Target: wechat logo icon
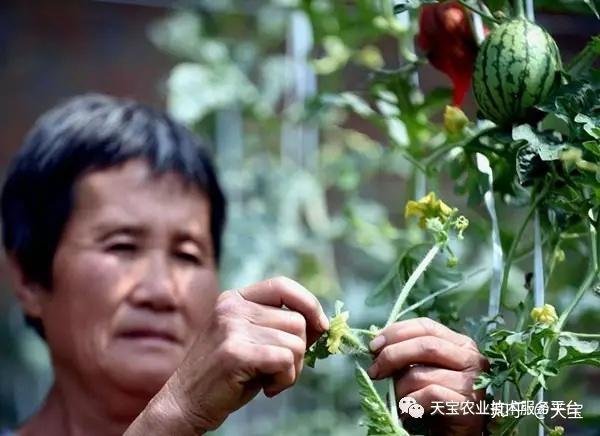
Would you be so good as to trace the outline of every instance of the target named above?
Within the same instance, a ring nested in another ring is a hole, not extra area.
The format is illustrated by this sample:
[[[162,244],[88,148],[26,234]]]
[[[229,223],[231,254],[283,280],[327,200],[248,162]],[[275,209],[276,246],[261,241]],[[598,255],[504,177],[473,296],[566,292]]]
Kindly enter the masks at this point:
[[[414,418],[421,418],[424,414],[424,407],[417,403],[415,399],[407,396],[399,400],[398,406],[401,413],[406,414]]]

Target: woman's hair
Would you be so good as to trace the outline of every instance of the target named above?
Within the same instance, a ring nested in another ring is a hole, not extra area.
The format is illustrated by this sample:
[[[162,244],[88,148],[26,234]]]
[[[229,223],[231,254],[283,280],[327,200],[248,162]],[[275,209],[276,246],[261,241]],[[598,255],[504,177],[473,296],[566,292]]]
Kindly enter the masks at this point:
[[[73,208],[75,184],[84,173],[117,165],[136,158],[145,159],[154,173],[175,172],[207,194],[210,202],[210,224],[214,251],[217,262],[220,257],[222,236],[225,220],[226,201],[218,182],[214,167],[205,147],[195,135],[162,112],[139,103],[97,94],[89,94],[72,98],[53,108],[41,116],[28,134],[22,147],[9,166],[1,197],[2,234],[5,250],[13,256],[28,279],[50,289],[52,285],[52,263],[57,246]]]

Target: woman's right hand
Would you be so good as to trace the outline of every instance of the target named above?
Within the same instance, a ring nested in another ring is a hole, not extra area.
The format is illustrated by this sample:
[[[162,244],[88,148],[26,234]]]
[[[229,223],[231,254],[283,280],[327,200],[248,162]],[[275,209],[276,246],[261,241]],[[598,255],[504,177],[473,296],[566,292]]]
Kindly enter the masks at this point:
[[[166,384],[149,405],[156,415],[163,416],[162,423],[171,422],[170,429],[177,428],[177,434],[197,434],[216,429],[232,412],[240,408],[258,394],[262,388],[267,396],[272,397],[293,385],[301,374],[304,352],[328,327],[328,320],[315,296],[293,280],[285,278],[274,278],[237,290],[224,292],[219,297],[206,329],[200,333],[183,362]],[[142,434],[126,432],[126,435]]]

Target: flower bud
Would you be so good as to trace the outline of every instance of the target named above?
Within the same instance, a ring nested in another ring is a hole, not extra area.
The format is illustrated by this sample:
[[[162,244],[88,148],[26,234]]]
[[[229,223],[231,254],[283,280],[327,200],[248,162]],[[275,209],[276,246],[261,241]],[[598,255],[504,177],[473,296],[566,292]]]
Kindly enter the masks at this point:
[[[469,121],[468,117],[465,114],[459,107],[447,105],[445,109],[444,114],[444,127],[447,133],[451,136],[455,136],[461,134]]]
[[[540,307],[533,308],[531,312],[531,317],[534,322],[547,325],[553,325],[558,321],[558,317],[555,309],[553,305],[548,304],[544,304],[544,306]]]

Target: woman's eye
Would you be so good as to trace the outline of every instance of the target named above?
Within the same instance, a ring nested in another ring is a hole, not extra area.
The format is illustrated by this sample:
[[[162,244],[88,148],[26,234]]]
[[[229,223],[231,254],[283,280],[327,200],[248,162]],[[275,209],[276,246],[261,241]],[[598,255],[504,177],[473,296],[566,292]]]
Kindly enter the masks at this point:
[[[189,253],[183,252],[178,252],[180,253],[176,253],[177,258],[178,258],[186,262],[192,263],[196,265],[201,265],[201,259],[197,256]]]
[[[137,249],[136,245],[129,243],[115,243],[117,244],[113,244],[108,247],[108,251],[116,253],[132,253]]]

